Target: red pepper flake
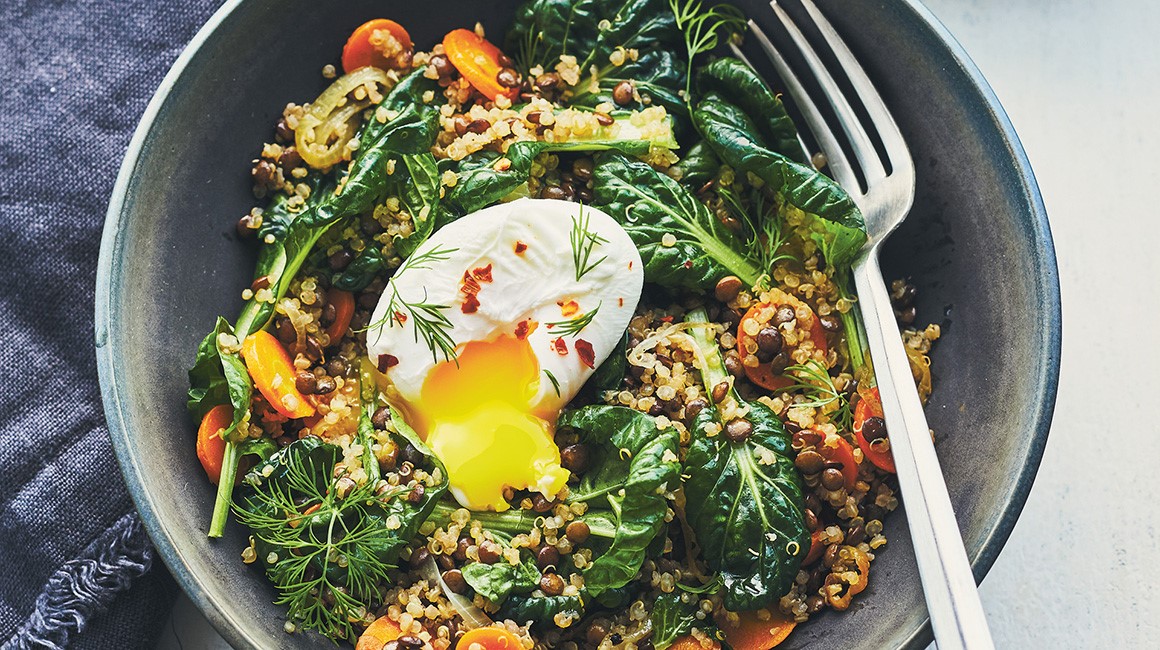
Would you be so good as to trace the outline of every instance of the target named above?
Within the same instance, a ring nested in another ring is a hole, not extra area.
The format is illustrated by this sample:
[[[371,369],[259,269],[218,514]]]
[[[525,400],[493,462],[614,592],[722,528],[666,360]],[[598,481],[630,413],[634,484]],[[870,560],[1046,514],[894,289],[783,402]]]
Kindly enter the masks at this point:
[[[577,352],[582,363],[591,369],[595,368],[594,364],[595,360],[594,350],[592,344],[583,339],[577,339],[574,345]]]
[[[628,264],[628,268],[630,271],[633,267],[633,264],[634,262],[630,260]]]
[[[492,282],[492,264],[489,263],[485,266],[476,268],[471,271],[471,275],[479,282]]]
[[[477,295],[481,287],[479,283],[470,273],[465,271],[460,287],[460,292],[461,292],[467,295]]]
[[[476,296],[471,294],[466,294],[461,309],[462,313],[469,314],[477,312],[480,305],[480,302]]]
[[[526,243],[516,240],[514,247],[514,252],[517,254],[522,254],[527,250],[528,246]]]
[[[380,354],[377,358],[377,368],[381,373],[385,373],[390,368],[398,364],[399,363],[399,359],[393,355],[387,354]]]
[[[515,335],[517,338],[522,340],[527,338],[531,333],[535,331],[539,323],[531,318],[529,318],[516,324]]]
[[[397,310],[394,313],[394,320],[400,325],[404,325],[408,318],[407,314]]]
[[[568,352],[566,343],[562,337],[555,339],[552,343],[556,352],[561,356],[565,356]]]
[[[569,300],[567,301],[558,301],[558,305],[561,309],[561,315],[566,318],[571,317],[578,313],[580,309],[579,304],[574,300]]]
[[[671,315],[666,315],[668,316],[664,316],[659,319],[661,322],[668,323],[672,323],[674,319],[675,318]]]
[[[693,268],[693,262],[690,260],[686,260],[683,264],[684,268],[689,269]]]
[[[623,307],[624,303],[624,299],[621,297],[622,298],[618,298],[618,306]]]

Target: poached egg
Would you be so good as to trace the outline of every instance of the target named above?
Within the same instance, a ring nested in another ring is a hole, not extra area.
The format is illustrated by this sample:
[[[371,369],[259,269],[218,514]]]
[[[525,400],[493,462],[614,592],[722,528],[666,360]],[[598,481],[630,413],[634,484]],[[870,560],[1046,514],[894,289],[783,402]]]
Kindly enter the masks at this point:
[[[368,354],[403,403],[398,405],[414,428],[447,467],[450,490],[462,506],[477,510],[506,511],[505,489],[528,489],[552,498],[569,479],[552,437],[558,414],[617,345],[636,308],[643,285],[643,266],[634,243],[614,219],[597,209],[561,200],[522,199],[481,209],[439,229],[395,272],[375,310],[368,333]]]

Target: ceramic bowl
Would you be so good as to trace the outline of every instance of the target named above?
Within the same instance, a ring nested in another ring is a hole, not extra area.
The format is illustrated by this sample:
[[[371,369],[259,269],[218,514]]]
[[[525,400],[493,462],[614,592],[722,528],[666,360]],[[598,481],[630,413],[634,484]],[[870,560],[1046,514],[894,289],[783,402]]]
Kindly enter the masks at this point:
[[[255,262],[251,247],[235,239],[234,224],[252,205],[248,167],[286,102],[307,102],[324,88],[321,66],[335,62],[348,33],[368,18],[388,16],[407,26],[419,46],[430,46],[448,30],[481,21],[491,34],[502,34],[515,3],[443,0],[435,12],[424,4],[363,0],[327,4],[306,0],[229,0],[198,33],[161,84],[131,142],[111,201],[101,250],[96,303],[96,341],[107,421],[126,480],[159,554],[189,596],[234,648],[335,647],[317,634],[287,636],[272,588],[260,574],[239,562],[247,533],[235,523],[219,541],[204,535],[215,495],[193,453],[195,428],[185,410],[186,373],[197,345],[219,314],[236,317]],[[927,409],[943,470],[977,579],[982,578],[1003,546],[1023,506],[1044,448],[1055,397],[1060,343],[1060,308],[1056,264],[1044,208],[1025,155],[998,101],[960,47],[926,9],[914,1],[849,2],[834,0],[819,3],[872,76],[907,138],[917,166],[917,195],[913,213],[886,248],[885,263],[889,277],[910,277],[918,286],[920,320],[941,323],[943,335],[934,352],[934,393]],[[784,648],[921,647],[931,638],[905,517],[898,511],[886,520],[889,542],[875,563],[869,589],[847,613],[827,611],[796,630]],[[769,32],[779,34],[775,17],[764,2],[737,2]]]

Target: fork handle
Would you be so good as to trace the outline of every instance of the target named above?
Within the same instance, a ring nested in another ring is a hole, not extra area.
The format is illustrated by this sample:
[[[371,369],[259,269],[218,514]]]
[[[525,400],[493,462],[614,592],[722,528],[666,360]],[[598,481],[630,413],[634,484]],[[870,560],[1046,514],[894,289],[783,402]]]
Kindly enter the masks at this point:
[[[877,249],[874,245],[855,263],[853,271],[860,308],[865,324],[888,433],[921,580],[934,634],[939,650],[994,648],[993,644],[931,436],[929,428],[897,326],[890,299],[880,268]]]

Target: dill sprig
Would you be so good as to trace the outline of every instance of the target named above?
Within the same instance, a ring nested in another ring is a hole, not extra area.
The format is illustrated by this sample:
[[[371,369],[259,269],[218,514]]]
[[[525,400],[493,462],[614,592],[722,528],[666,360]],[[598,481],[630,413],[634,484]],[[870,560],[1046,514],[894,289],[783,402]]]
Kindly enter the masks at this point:
[[[288,607],[288,619],[303,628],[316,630],[333,638],[355,638],[355,629],[350,621],[364,617],[393,566],[380,559],[384,551],[402,543],[395,532],[381,525],[378,518],[369,516],[367,509],[378,500],[385,500],[401,494],[375,495],[375,482],[367,482],[355,488],[343,499],[338,498],[333,487],[335,480],[320,480],[320,476],[330,477],[326,466],[310,456],[289,456],[283,481],[253,481],[253,491],[247,498],[247,508],[235,508],[239,520],[250,529],[255,539],[275,549],[263,562],[267,563],[267,573],[279,592],[276,603]],[[404,485],[396,490],[407,491]]]
[[[575,336],[587,326],[591,323],[597,313],[602,305],[600,302],[597,307],[586,313],[579,315],[572,319],[549,323],[546,326],[551,329],[553,333],[562,336]]]
[[[591,262],[591,257],[595,248],[600,245],[608,243],[608,240],[589,229],[590,216],[585,213],[581,204],[578,215],[572,218],[573,226],[570,236],[570,240],[574,264],[576,282],[607,258],[607,255]]]
[[[769,203],[764,193],[756,188],[751,191],[748,209],[742,205],[738,196],[726,186],[716,188],[731,213],[745,225],[752,236],[746,245],[746,256],[757,264],[763,273],[771,274],[777,261],[797,259],[790,253],[779,252],[789,240],[788,234],[783,231],[782,220],[776,209],[776,205]]]
[[[560,385],[558,380],[548,369],[543,369],[542,371],[547,377],[551,383],[557,396],[560,397],[561,395]]]
[[[804,363],[787,367],[784,375],[795,383],[786,390],[799,393],[806,397],[807,401],[791,403],[791,408],[795,406],[817,408],[824,408],[836,402],[837,406],[831,413],[831,418],[841,431],[850,431],[852,424],[852,415],[849,401],[845,394],[838,390],[825,366],[813,358]]]
[[[445,362],[456,358],[456,343],[451,334],[453,326],[444,313],[451,305],[430,302],[425,287],[422,299],[415,301],[406,301],[399,292],[397,280],[408,269],[428,269],[433,262],[445,260],[458,249],[435,246],[429,250],[413,253],[399,268],[386,285],[390,296],[385,315],[378,321],[369,325],[361,331],[367,331],[384,327],[404,327],[409,320],[413,325],[416,342],[421,337],[432,353],[433,361],[438,363],[440,354]]]
[[[702,0],[670,0],[670,4],[678,28],[682,31],[688,57],[688,68],[686,76],[685,98],[687,103],[691,98],[691,83],[694,60],[696,56],[709,52],[716,48],[720,41],[720,33],[725,32],[731,36],[743,32],[748,24],[740,9],[728,4],[717,4],[705,9]]]

